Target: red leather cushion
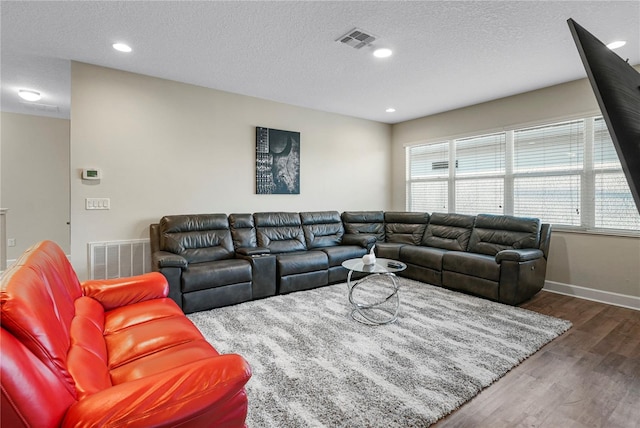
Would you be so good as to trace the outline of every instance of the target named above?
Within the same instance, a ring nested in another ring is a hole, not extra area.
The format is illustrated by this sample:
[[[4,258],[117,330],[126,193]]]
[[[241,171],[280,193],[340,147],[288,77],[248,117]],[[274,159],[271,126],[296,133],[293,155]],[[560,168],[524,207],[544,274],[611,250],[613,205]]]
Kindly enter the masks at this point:
[[[139,379],[154,375],[170,368],[188,364],[188,363],[219,355],[205,339],[195,341],[191,341],[158,351],[140,358],[121,365],[111,370],[111,379],[114,385]]]
[[[18,266],[7,272],[3,278],[0,299],[2,307],[2,315],[1,319],[2,327],[9,331],[55,373],[64,384],[69,392],[75,395],[75,389],[74,382],[67,369],[66,359],[70,343],[68,330],[69,326],[62,323],[63,318],[73,318],[62,313],[67,305],[61,304],[59,308],[53,301],[49,287],[43,286],[43,277],[35,270],[25,266]]]
[[[184,343],[201,340],[203,336],[184,315],[166,318],[166,317],[138,324],[104,336],[108,352],[108,366],[112,369],[129,362],[172,347]]]
[[[57,426],[67,410],[75,401],[74,397],[67,389],[59,377],[47,367],[12,335],[4,329],[0,329],[0,342],[2,346],[2,355],[0,359],[0,378],[2,382],[2,396],[0,416],[0,427],[46,427]]]
[[[103,335],[104,313],[102,305],[91,298],[83,296],[76,300],[76,317],[72,320],[70,333],[71,345],[67,358],[68,369],[75,381],[76,389],[80,399],[109,387],[112,385],[107,366],[107,351]]]
[[[105,320],[104,335],[111,334],[128,327],[144,323],[149,321],[167,317],[174,317],[179,316],[184,317],[182,310],[169,298],[159,299],[141,302],[112,310],[105,313]]]

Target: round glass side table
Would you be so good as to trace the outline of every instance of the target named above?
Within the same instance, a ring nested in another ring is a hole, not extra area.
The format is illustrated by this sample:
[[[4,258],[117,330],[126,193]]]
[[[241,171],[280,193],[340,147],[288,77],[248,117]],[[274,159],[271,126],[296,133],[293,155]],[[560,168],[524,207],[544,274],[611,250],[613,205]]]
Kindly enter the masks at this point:
[[[345,260],[341,265],[349,271],[347,279],[348,295],[349,302],[352,306],[351,317],[358,322],[370,325],[379,325],[388,324],[396,321],[399,309],[398,282],[395,273],[406,269],[406,264],[391,259],[377,258],[374,264],[365,265],[361,258]],[[356,272],[369,274],[360,279],[353,281],[352,276]]]

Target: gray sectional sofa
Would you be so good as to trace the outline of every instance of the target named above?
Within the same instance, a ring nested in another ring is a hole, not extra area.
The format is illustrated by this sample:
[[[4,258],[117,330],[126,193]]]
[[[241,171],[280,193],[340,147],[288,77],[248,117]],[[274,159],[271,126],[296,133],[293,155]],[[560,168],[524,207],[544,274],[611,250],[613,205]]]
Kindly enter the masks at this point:
[[[322,211],[318,212],[271,212],[248,214],[206,214],[166,216],[150,227],[153,269],[165,275],[169,281],[170,295],[186,313],[204,310],[345,281],[349,272],[340,265],[347,259],[363,257],[374,244],[378,256],[403,261],[408,267],[400,275],[424,282],[514,305],[529,299],[543,287],[550,240],[551,227],[538,219],[480,214],[476,216],[448,213],[362,211],[353,212]]]

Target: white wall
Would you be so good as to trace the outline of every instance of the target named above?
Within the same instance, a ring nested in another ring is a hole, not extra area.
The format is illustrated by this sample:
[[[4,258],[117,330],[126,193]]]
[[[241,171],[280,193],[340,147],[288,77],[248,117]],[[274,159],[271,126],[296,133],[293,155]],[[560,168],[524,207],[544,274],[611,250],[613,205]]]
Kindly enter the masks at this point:
[[[141,75],[74,62],[72,66],[71,159],[71,246],[72,262],[80,277],[87,278],[87,242],[148,237],[148,226],[166,214],[331,210],[384,210],[390,207],[390,153],[391,129],[389,125],[302,108]],[[255,129],[256,125],[301,132],[301,195],[255,195]],[[86,211],[84,207],[86,197],[111,198],[111,211]],[[98,184],[81,181],[82,167],[100,167],[104,178]]]
[[[1,192],[0,207],[8,209],[6,220],[7,228],[7,238],[15,238],[16,246],[7,248],[7,259],[14,260],[31,245],[42,240],[47,239],[57,242],[68,255],[70,250],[69,217],[69,120],[2,112],[1,117],[0,147],[1,157]]]
[[[584,79],[542,89],[394,125],[392,132],[392,209],[402,210],[406,208],[405,193],[406,168],[405,163],[405,145],[453,137],[476,135],[515,127],[519,125],[548,122],[553,120],[599,114],[597,103],[588,81]],[[608,293],[617,293],[633,297],[640,308],[640,262],[640,238],[582,234],[554,231],[552,237],[547,276],[547,281],[582,287]]]

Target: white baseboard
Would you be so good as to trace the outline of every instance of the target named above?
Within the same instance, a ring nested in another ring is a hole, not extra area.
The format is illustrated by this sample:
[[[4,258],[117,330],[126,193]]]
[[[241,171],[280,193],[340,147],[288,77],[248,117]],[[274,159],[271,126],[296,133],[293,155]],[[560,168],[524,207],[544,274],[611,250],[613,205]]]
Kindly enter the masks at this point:
[[[640,311],[640,297],[605,291],[583,287],[575,285],[551,281],[545,281],[544,290],[556,293],[612,305],[623,307]]]

